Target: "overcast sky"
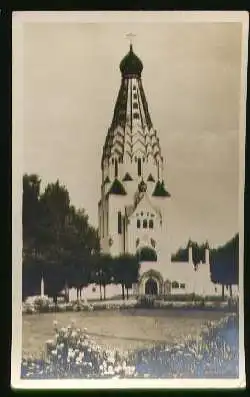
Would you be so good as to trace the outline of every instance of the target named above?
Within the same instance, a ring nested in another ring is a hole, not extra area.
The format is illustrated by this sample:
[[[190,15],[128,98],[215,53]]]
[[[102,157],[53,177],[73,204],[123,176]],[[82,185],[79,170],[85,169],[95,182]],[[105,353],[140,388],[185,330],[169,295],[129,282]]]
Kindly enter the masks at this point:
[[[97,203],[100,197],[102,147],[110,124],[121,79],[119,65],[122,58],[128,51],[129,43],[124,37],[129,31],[135,33],[134,50],[143,62],[144,67],[142,78],[153,124],[158,133],[165,162],[166,184],[172,196],[169,202],[169,225],[172,252],[190,238],[201,242],[207,239],[213,247],[224,243],[238,231],[238,190],[239,158],[238,154],[241,56],[241,25],[237,23],[137,24],[35,23],[26,23],[24,30],[24,172],[39,174],[44,184],[60,180],[69,189],[72,205],[85,208],[93,225],[97,226]]]

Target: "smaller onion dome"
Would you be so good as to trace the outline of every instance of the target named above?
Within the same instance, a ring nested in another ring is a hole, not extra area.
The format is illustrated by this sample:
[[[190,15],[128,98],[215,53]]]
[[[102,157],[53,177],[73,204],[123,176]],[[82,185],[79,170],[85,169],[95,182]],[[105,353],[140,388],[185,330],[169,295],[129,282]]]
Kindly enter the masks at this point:
[[[120,64],[120,70],[122,74],[122,76],[133,75],[140,76],[143,69],[143,65],[140,59],[134,54],[132,45],[131,43],[129,53],[123,58]]]

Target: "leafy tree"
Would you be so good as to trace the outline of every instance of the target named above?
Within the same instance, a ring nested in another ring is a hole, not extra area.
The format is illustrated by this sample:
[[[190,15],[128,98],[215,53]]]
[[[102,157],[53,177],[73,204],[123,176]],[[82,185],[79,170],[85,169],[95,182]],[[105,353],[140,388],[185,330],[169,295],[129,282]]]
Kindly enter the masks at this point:
[[[222,285],[222,296],[224,299],[224,290],[226,285],[230,291],[230,296],[232,296],[232,285],[238,285],[239,263],[239,236],[237,233],[233,238],[224,245],[212,250],[210,254],[211,269],[212,281],[218,283]]]
[[[104,299],[105,301],[106,299],[106,286],[112,282],[113,280],[113,274],[114,266],[113,268],[114,261],[111,255],[107,254],[101,254],[97,256],[95,256],[94,264],[92,272],[92,281],[99,285],[100,293],[100,300]],[[103,296],[102,293],[102,289],[103,291]]]
[[[28,252],[35,251],[37,250],[37,238],[39,226],[39,222],[41,218],[40,197],[40,185],[41,181],[38,176],[34,174],[30,175],[25,174],[23,177],[23,193],[22,210],[23,232],[23,245],[24,249]]]
[[[83,287],[88,284],[90,279],[91,263],[91,257],[98,254],[100,247],[99,239],[97,231],[89,225],[87,215],[83,209],[77,210],[70,203],[69,194],[66,188],[58,182],[48,184],[44,192],[40,194],[40,179],[35,175],[24,175],[23,181],[23,294],[26,296],[34,291],[40,290],[41,274],[43,274],[45,283],[45,291],[56,299],[57,294],[65,287],[74,286],[80,294]],[[36,278],[36,284],[33,283]]]
[[[115,260],[114,261],[114,282],[117,284],[121,284],[122,290],[122,295],[123,301],[125,298],[125,287],[127,290],[127,298],[128,296],[128,290],[132,285],[132,284],[137,282],[138,281],[139,271],[139,263],[138,258],[139,257],[128,254],[123,254],[113,259]]]

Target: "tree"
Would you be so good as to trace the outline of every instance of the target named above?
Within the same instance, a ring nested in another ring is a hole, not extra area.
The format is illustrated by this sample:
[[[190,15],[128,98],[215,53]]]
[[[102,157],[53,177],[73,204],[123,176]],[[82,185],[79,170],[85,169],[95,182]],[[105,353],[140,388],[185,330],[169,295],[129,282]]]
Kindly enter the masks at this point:
[[[224,290],[226,285],[230,291],[230,296],[232,296],[232,285],[238,285],[239,263],[239,236],[237,233],[233,238],[224,245],[212,250],[210,254],[211,269],[212,281],[218,283],[222,285],[222,296],[224,299]]]
[[[123,254],[113,259],[115,260],[114,261],[114,282],[117,284],[121,284],[122,290],[122,295],[123,301],[125,298],[125,287],[127,290],[127,298],[128,296],[128,290],[132,285],[132,284],[137,282],[138,281],[139,273],[139,262],[138,257],[133,255],[127,254]]]
[[[23,180],[23,234],[24,238],[23,257],[23,294],[27,293],[32,294],[32,290],[37,291],[37,281],[35,287],[33,279],[39,280],[39,286],[41,279],[41,274],[43,274],[45,283],[45,291],[56,299],[56,295],[65,287],[70,285],[75,286],[80,294],[83,287],[88,284],[90,279],[91,263],[91,256],[99,253],[100,245],[97,230],[88,224],[88,217],[83,209],[77,210],[70,203],[69,193],[66,188],[57,181],[47,185],[44,192],[40,194],[40,179],[35,175],[24,175]]]
[[[205,258],[205,244],[203,244],[199,245],[197,242],[189,241],[186,247],[184,248],[180,248],[176,253],[171,256],[171,260],[173,261],[188,262],[189,258],[189,245],[193,246],[192,247],[192,256],[193,262],[195,266],[201,262],[204,262]]]
[[[37,244],[38,232],[41,218],[40,197],[40,185],[41,181],[36,174],[29,175],[25,174],[23,177],[23,193],[22,210],[23,232],[23,248],[28,252],[37,251]]]
[[[98,254],[100,255],[95,255],[92,273],[92,281],[99,285],[100,293],[100,300],[104,299],[105,301],[106,299],[106,286],[112,282],[113,278],[113,263],[114,261],[111,255],[107,254]],[[102,293],[102,288],[103,290],[103,296]]]

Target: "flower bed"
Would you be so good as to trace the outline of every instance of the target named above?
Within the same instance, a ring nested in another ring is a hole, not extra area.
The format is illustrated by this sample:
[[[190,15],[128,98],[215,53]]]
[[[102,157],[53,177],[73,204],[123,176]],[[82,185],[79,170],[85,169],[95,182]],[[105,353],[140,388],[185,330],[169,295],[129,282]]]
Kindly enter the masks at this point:
[[[21,376],[28,379],[85,378],[141,377],[162,378],[232,378],[238,376],[238,361],[239,357],[238,336],[238,319],[237,315],[231,315],[216,323],[209,323],[205,325],[200,336],[195,340],[188,338],[181,344],[162,344],[149,349],[141,349],[132,353],[117,351],[113,349],[103,349],[90,339],[86,329],[82,330],[78,329],[74,323],[67,327],[59,329],[55,322],[55,339],[46,342],[46,352],[44,360],[22,359]]]

